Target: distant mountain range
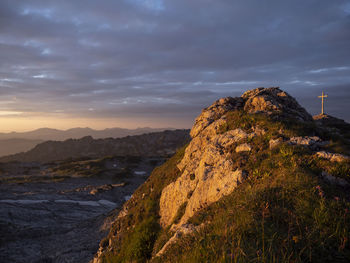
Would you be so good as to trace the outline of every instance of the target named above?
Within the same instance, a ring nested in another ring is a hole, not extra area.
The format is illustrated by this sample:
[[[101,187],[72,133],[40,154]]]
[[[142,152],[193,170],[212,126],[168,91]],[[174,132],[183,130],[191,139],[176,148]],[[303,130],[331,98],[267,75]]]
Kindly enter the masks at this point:
[[[127,136],[139,135],[147,133],[158,132],[166,130],[174,130],[171,128],[153,128],[145,127],[143,128],[132,129],[116,128],[109,128],[102,130],[96,130],[89,128],[74,128],[66,130],[62,130],[47,128],[42,128],[27,132],[20,132],[0,133],[0,157],[14,154],[27,151],[33,148],[40,143],[46,141],[63,141],[69,139],[78,139],[83,137],[90,136],[95,139],[110,138],[119,138]]]
[[[6,156],[0,157],[0,162],[18,161],[27,162],[43,162],[41,163],[70,159],[86,157],[89,158],[97,158],[109,155],[122,156],[167,156],[172,154],[180,147],[190,140],[189,130],[165,130],[167,131],[149,133],[140,135],[128,136],[121,138],[115,138],[93,139],[90,135],[79,139],[70,139],[63,141],[47,141],[39,144],[29,151]]]
[[[53,129],[49,128],[42,128],[27,132],[20,132],[0,133],[0,140],[20,138],[21,139],[37,140],[46,141],[48,140],[61,141],[69,139],[78,139],[86,136],[90,136],[95,139],[106,138],[117,138],[134,135],[138,135],[146,133],[157,132],[167,130],[174,130],[171,128],[154,128],[144,127],[142,128],[133,129],[117,128],[109,128],[102,130],[96,130],[89,128],[74,128],[66,130]]]

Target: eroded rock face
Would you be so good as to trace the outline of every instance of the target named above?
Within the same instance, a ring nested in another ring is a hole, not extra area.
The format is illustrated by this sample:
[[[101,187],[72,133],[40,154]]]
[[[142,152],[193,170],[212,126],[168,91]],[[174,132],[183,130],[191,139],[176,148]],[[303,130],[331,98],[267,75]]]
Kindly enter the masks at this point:
[[[197,119],[190,133],[193,139],[186,149],[184,156],[178,167],[182,174],[177,180],[163,189],[160,201],[160,222],[163,227],[172,225],[172,230],[176,230],[182,225],[187,223],[188,219],[193,216],[195,212],[217,201],[224,196],[230,194],[247,175],[241,170],[234,166],[233,161],[229,157],[230,146],[235,143],[238,143],[244,139],[262,135],[266,132],[258,127],[253,127],[253,132],[249,133],[239,128],[222,133],[220,128],[227,124],[225,115],[228,111],[237,110],[243,110],[249,113],[254,113],[261,112],[269,114],[273,114],[289,115],[304,121],[312,120],[312,117],[298,104],[296,100],[286,93],[277,88],[259,88],[244,93],[242,97],[236,98],[229,97],[218,100],[211,106],[203,110],[201,114]],[[243,142],[236,147],[236,152],[251,152],[252,146]],[[173,224],[175,217],[179,216],[178,212],[181,206],[185,206],[184,212],[180,220],[177,224]]]
[[[197,136],[193,139],[187,148],[183,160],[178,164],[178,168],[182,171],[182,175],[174,182],[163,189],[160,201],[160,211],[161,219],[160,221],[162,226],[166,226],[171,225],[181,206],[187,202],[185,211],[179,223],[171,227],[174,229],[183,224],[197,211],[220,199],[222,196],[230,194],[245,177],[244,173],[240,170],[235,168],[233,162],[227,158],[228,148],[232,143],[238,142],[249,135],[241,129],[232,130],[222,134],[218,134],[219,126],[226,121],[222,118],[217,120],[208,126]]]
[[[228,111],[236,109],[239,109],[243,107],[244,100],[241,98],[236,98],[229,97],[225,98],[222,98],[213,103],[212,105],[202,110],[202,112],[196,120],[194,125],[190,133],[191,137],[194,138],[209,125],[213,122],[218,119]]]

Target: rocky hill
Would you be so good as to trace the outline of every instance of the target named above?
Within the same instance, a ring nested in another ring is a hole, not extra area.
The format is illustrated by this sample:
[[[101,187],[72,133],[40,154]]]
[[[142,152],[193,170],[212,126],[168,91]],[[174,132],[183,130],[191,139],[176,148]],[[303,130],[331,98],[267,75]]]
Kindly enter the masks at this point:
[[[93,262],[305,262],[350,262],[349,232],[350,226],[350,207],[349,198],[350,168],[349,156],[350,150],[350,133],[349,124],[328,116],[321,116],[314,119],[290,95],[278,88],[259,88],[244,93],[241,97],[221,99],[202,111],[191,131],[192,140],[163,165],[155,169],[152,174],[124,205],[113,224],[108,236],[102,240]]]
[[[59,160],[63,160],[71,158],[82,158],[80,157],[96,158],[109,155],[122,156],[167,156],[173,154],[177,148],[189,141],[189,130],[173,130],[171,131],[165,131],[133,136],[129,136],[121,138],[94,139],[90,136],[84,137],[80,139],[69,139],[65,141],[48,141],[40,144],[31,150],[27,152],[1,157],[0,162],[20,161],[21,162],[50,162]]]
[[[6,139],[0,140],[0,157],[17,153],[27,151],[33,148],[38,144],[44,141],[40,140],[36,140],[24,139],[17,138],[19,139]]]

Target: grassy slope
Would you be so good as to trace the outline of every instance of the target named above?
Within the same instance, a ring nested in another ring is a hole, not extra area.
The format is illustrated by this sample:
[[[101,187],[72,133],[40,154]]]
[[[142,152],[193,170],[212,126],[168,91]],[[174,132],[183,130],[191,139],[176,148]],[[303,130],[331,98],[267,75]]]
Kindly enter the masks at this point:
[[[232,148],[231,157],[238,168],[248,171],[249,178],[231,194],[196,214],[190,221],[197,225],[206,222],[206,226],[195,235],[182,237],[177,244],[170,247],[161,258],[152,258],[153,262],[330,262],[348,262],[350,258],[349,234],[350,220],[350,206],[348,197],[343,189],[324,183],[319,177],[321,171],[327,171],[334,175],[344,178],[350,182],[350,163],[333,163],[315,157],[310,150],[303,147],[282,144],[270,151],[268,141],[282,135],[289,136],[317,135],[331,142],[328,150],[336,150],[340,152],[348,152],[349,148],[339,136],[334,136],[318,129],[313,123],[307,124],[291,121],[283,122],[261,115],[249,115],[238,111],[227,113],[227,124],[222,127],[222,132],[239,127],[248,131],[256,125],[267,130],[266,135],[247,140],[254,147],[250,154],[235,153],[235,144]],[[105,262],[143,262],[151,258],[171,236],[168,229],[160,229],[158,222],[159,198],[163,187],[176,179],[180,174],[175,165],[183,157],[183,149],[163,166],[156,169],[146,183],[138,189],[134,196],[134,200],[128,204],[129,214],[116,224],[111,234],[119,232],[118,238],[113,239],[113,251],[106,255]]]
[[[108,245],[108,239],[112,237],[114,241],[112,246],[113,250],[104,255],[104,262],[129,262],[134,261],[143,262],[151,257],[154,244],[160,232],[159,219],[158,213],[159,209],[159,201],[162,189],[170,183],[176,180],[180,174],[180,172],[175,165],[182,159],[184,153],[185,147],[183,147],[171,158],[163,165],[155,169],[145,183],[137,189],[130,200],[126,204],[129,213],[124,217],[116,221],[113,225],[110,234],[106,239],[101,241],[101,244]]]

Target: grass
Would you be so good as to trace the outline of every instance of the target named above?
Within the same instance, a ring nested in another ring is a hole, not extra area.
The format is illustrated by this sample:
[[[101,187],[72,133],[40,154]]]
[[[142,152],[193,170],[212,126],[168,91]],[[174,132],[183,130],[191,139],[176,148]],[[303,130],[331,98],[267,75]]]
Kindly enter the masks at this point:
[[[117,180],[124,179],[132,175],[132,169],[137,167],[142,160],[142,158],[137,156],[108,156],[96,159],[92,159],[80,158],[75,160],[71,159],[67,160],[55,165],[50,171],[58,175],[70,175],[74,177],[112,177]],[[118,162],[123,167],[114,168],[110,168],[106,167],[112,162]]]
[[[105,162],[111,158],[107,157],[105,158],[90,160],[71,160],[65,161],[56,166],[51,169],[52,172],[56,174],[67,174],[75,176],[84,177],[98,176],[99,175],[106,171],[105,166]]]
[[[269,140],[279,137],[308,136],[318,136],[331,142],[327,150],[348,152],[348,146],[342,143],[343,138],[320,129],[313,123],[304,123],[289,119],[278,120],[275,116],[268,117],[262,114],[247,114],[241,111],[234,111],[227,114],[227,123],[220,128],[221,133],[238,127],[252,133],[254,127],[258,126],[266,131],[265,135],[246,139],[240,142],[248,142],[252,147],[251,153],[235,153],[237,143],[232,145],[227,156],[233,163],[235,167],[243,170],[249,175],[245,182],[239,185],[232,193],[198,212],[188,222],[196,225],[204,225],[199,232],[192,235],[183,236],[160,257],[154,257],[173,234],[168,228],[162,229],[159,225],[159,199],[163,188],[177,179],[180,173],[176,166],[184,154],[184,148],[162,166],[156,168],[145,184],[140,187],[126,205],[128,214],[116,221],[109,236],[114,241],[103,257],[104,262],[240,262],[350,262],[350,206],[348,194],[343,188],[329,185],[320,178],[321,171],[325,171],[337,177],[341,177],[350,182],[350,162],[335,163],[316,157],[312,151],[305,147],[283,143],[271,150],[269,148]],[[185,209],[185,204],[178,211],[174,224],[181,217]]]
[[[15,176],[0,178],[0,184],[20,184],[29,183],[48,182],[46,183],[59,182],[71,177],[63,175],[43,176],[37,176],[33,175],[35,176]]]
[[[136,190],[132,197],[125,205],[128,210],[128,214],[124,217],[118,219],[113,225],[108,238],[114,237],[114,241],[109,252],[105,253],[103,257],[103,262],[144,262],[151,258],[154,245],[162,232],[159,223],[159,201],[162,189],[167,185],[176,180],[181,173],[175,165],[182,159],[186,145],[171,158],[161,166],[154,169],[147,181]]]
[[[312,122],[307,123],[301,122],[297,120],[284,118],[280,120],[275,120],[276,116],[271,116],[269,117],[262,113],[252,114],[245,113],[243,110],[237,110],[226,113],[226,123],[220,127],[219,132],[223,133],[229,130],[240,128],[247,131],[252,131],[252,128],[255,127],[265,128],[269,132],[269,136],[281,136],[282,132],[284,136],[291,137],[296,136],[317,135],[321,135],[316,125]]]
[[[246,182],[240,185],[233,193],[199,212],[190,219],[190,223],[197,225],[207,222],[206,227],[197,234],[183,238],[169,249],[161,258],[155,258],[153,262],[348,262],[350,258],[349,234],[350,220],[350,207],[346,193],[341,189],[336,189],[320,180],[319,174],[323,171],[327,171],[333,175],[349,179],[349,163],[335,163],[315,157],[309,149],[301,146],[294,146],[283,143],[271,151],[268,146],[268,141],[272,138],[283,135],[288,137],[295,136],[315,135],[322,136],[321,132],[312,124],[305,126],[293,121],[278,122],[259,114],[251,115],[237,111],[227,114],[227,122],[222,128],[221,133],[239,127],[251,131],[254,124],[266,130],[266,135],[255,137],[249,142],[253,147],[251,154],[234,153],[235,143],[232,147],[230,158],[238,168],[244,168],[250,175]]]
[[[298,164],[304,160],[298,148],[284,146],[274,152],[266,159],[261,161],[259,167],[246,183],[242,184],[233,193],[199,212],[189,222],[198,225],[204,222],[208,222],[205,228],[196,235],[184,237],[175,245],[171,247],[163,257],[153,260],[157,262],[333,262],[348,262],[350,255],[349,238],[350,214],[350,206],[346,195],[340,192],[334,193],[329,185],[322,183],[316,175]],[[270,170],[271,162],[279,161],[274,169]],[[290,160],[292,157],[298,165],[293,164]]]

